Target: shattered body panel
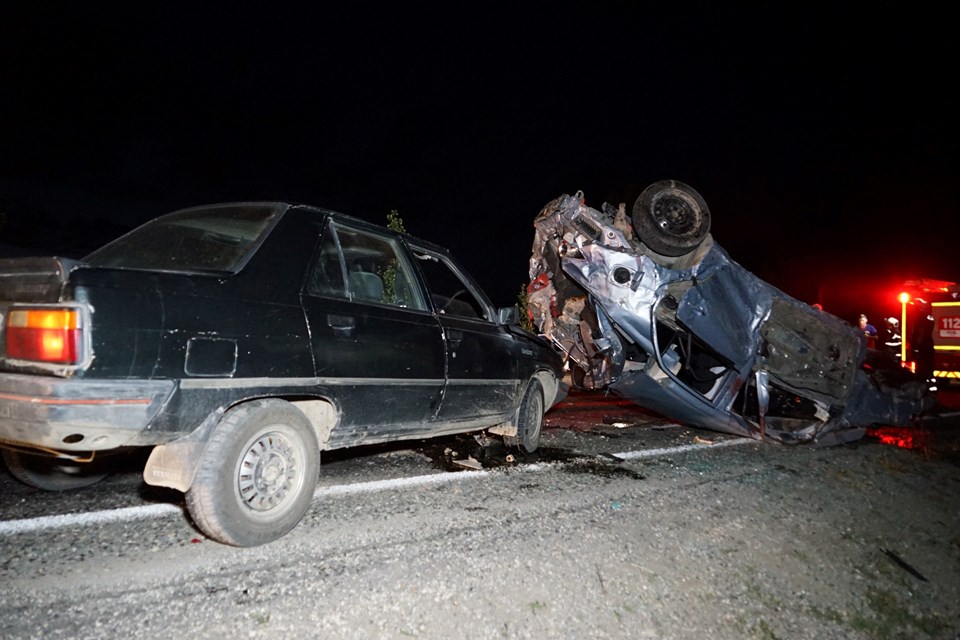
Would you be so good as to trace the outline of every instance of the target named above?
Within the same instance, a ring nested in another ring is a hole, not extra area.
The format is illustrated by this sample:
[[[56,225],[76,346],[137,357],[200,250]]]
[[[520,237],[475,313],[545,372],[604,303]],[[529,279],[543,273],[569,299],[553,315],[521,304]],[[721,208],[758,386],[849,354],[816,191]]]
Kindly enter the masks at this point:
[[[701,241],[685,253],[670,256],[655,252],[634,232],[641,202],[638,198],[632,226],[622,205],[618,210],[606,203],[601,211],[585,205],[581,194],[565,195],[547,204],[535,220],[535,236],[529,270],[528,311],[535,326],[564,352],[574,385],[585,389],[607,389],[680,422],[748,437],[791,443],[835,444],[857,440],[871,424],[906,424],[930,404],[921,381],[900,370],[881,371],[863,367],[868,352],[857,330],[836,317],[796,300],[742,268],[701,228]],[[674,181],[664,181],[667,189],[693,189]]]

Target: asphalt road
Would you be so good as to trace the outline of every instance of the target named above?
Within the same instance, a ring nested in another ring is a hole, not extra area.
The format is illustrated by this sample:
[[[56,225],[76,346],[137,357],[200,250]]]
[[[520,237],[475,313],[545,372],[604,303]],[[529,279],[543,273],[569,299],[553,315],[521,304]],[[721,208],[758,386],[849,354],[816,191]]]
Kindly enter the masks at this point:
[[[463,437],[326,454],[314,505],[302,523],[287,537],[259,548],[237,550],[206,539],[188,522],[179,493],[148,488],[139,478],[137,459],[91,490],[59,494],[37,492],[0,473],[0,637],[9,638],[268,638],[956,638],[960,632],[960,487],[952,413],[907,449],[868,439],[853,447],[816,449],[761,443],[679,426],[611,398],[577,397],[550,413],[541,451],[528,457],[510,453],[495,441]]]

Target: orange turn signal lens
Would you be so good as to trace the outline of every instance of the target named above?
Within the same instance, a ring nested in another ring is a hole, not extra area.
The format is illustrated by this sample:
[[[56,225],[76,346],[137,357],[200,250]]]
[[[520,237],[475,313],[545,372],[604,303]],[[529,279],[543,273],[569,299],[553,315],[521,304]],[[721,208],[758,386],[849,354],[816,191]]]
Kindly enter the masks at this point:
[[[74,309],[15,309],[10,311],[7,323],[7,327],[12,327],[36,329],[76,329],[80,327],[78,310]]]

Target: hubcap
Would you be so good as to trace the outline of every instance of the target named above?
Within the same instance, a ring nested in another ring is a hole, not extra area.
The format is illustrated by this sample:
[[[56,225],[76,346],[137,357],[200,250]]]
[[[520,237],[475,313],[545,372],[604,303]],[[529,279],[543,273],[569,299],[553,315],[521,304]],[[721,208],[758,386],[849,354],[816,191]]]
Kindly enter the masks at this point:
[[[238,489],[241,498],[247,506],[256,511],[266,511],[274,508],[281,503],[289,496],[296,479],[297,469],[295,452],[285,437],[275,431],[261,436],[248,448],[240,463],[238,471]]]

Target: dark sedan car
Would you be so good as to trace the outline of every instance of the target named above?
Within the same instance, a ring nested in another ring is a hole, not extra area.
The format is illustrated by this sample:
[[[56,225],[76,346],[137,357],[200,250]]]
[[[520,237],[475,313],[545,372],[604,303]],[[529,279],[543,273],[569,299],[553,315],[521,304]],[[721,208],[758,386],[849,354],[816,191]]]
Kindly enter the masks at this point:
[[[439,246],[338,213],[307,206],[276,203],[236,203],[192,208],[157,218],[77,262],[59,258],[0,259],[0,444],[7,467],[19,479],[43,489],[64,489],[88,484],[102,477],[104,454],[152,445],[144,473],[146,483],[183,490],[191,517],[209,537],[238,546],[258,545],[283,535],[297,524],[310,504],[318,475],[320,450],[486,429],[527,452],[537,449],[544,412],[563,395],[561,360],[545,341],[518,327],[516,307],[495,309],[468,273]]]

